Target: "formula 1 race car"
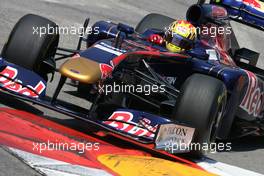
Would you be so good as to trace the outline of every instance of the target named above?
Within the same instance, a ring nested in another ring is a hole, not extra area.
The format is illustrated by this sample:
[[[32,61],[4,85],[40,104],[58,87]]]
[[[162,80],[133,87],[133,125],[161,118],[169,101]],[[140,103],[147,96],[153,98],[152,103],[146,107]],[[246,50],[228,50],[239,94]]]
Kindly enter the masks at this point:
[[[164,47],[151,43],[144,38],[151,30],[162,31],[175,19],[159,14],[150,14],[144,17],[135,28],[121,23],[117,24],[105,21],[98,21],[92,27],[93,31],[85,38],[81,36],[76,50],[58,48],[59,34],[53,31],[59,27],[53,22],[43,17],[30,14],[21,18],[13,29],[2,51],[0,63],[0,86],[3,91],[13,97],[28,101],[85,121],[96,126],[99,131],[103,131],[107,134],[135,144],[141,147],[173,157],[175,153],[189,152],[195,156],[202,156],[205,152],[201,146],[213,143],[217,138],[224,139],[234,136],[238,137],[250,134],[263,134],[264,84],[264,72],[255,66],[260,54],[245,48],[240,48],[233,33],[212,36],[208,33],[199,35],[196,48],[206,52],[172,53],[168,52]],[[187,13],[187,19],[197,27],[206,26],[210,29],[214,27],[223,27],[231,30],[228,13],[225,8],[219,6],[206,4],[198,4],[190,7]],[[78,91],[82,94],[87,95],[87,100],[93,104],[89,110],[85,108],[88,104],[81,107],[56,99],[68,78],[78,82]],[[53,74],[58,71],[61,76],[57,88],[52,97],[48,97],[45,93],[49,73]],[[68,58],[57,70],[55,62],[64,58]],[[37,34],[42,27],[50,28],[41,36]],[[86,49],[80,50],[82,41],[86,41]],[[89,23],[89,18],[84,23],[85,30]],[[192,143],[196,144],[194,148],[189,147]],[[180,146],[187,146],[183,150]]]
[[[226,8],[231,19],[238,22],[243,23],[262,30],[264,29],[264,2],[261,0],[210,0],[210,4],[215,4],[220,5]],[[206,0],[199,0],[197,4],[202,4],[206,2]]]

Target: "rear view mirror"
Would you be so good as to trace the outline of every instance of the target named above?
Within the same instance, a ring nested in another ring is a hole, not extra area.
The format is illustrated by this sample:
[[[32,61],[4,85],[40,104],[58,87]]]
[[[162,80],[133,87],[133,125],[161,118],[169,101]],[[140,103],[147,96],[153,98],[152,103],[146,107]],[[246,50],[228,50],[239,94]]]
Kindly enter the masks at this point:
[[[134,32],[134,28],[128,25],[121,23],[120,22],[117,26],[117,28],[118,30],[127,34],[133,34]]]

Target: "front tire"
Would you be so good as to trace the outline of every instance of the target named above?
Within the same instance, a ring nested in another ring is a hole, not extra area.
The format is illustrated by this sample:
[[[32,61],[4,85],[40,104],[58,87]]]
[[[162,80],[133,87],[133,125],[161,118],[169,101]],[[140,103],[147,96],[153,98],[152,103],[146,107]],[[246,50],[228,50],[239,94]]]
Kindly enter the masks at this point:
[[[174,110],[173,115],[174,120],[187,125],[196,129],[193,138],[192,144],[199,145],[199,148],[191,148],[190,154],[195,157],[202,157],[207,151],[203,150],[201,146],[206,145],[210,146],[211,142],[215,142],[218,126],[222,116],[226,103],[226,88],[223,82],[215,78],[206,75],[198,74],[194,74],[186,80],[181,89],[181,93],[179,99],[177,100],[176,107]]]
[[[10,34],[9,38],[2,51],[2,57],[9,62],[13,63],[33,71],[37,73],[45,79],[47,79],[47,73],[51,72],[49,67],[42,62],[46,59],[52,59],[55,55],[59,40],[59,35],[54,32],[47,30],[53,28],[54,30],[58,27],[55,23],[43,17],[31,14],[29,14],[22,17],[16,24]],[[40,28],[46,28],[46,33],[41,36],[39,33],[37,34],[36,30],[39,29],[38,32],[40,32]],[[55,63],[55,61],[51,60],[50,63]]]

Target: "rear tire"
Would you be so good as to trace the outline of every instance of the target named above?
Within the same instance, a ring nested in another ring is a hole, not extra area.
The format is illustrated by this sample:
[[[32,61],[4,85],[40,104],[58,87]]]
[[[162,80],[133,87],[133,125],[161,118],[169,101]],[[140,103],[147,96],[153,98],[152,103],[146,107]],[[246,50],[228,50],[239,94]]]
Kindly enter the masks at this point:
[[[56,49],[58,45],[59,39],[59,35],[51,31],[47,31],[49,26],[51,30],[57,28],[57,25],[53,22],[43,17],[31,14],[29,14],[22,17],[16,24],[10,34],[9,38],[2,51],[2,57],[9,62],[10,62],[28,69],[32,70],[40,75],[47,80],[47,74],[50,70],[43,62],[44,60],[53,58],[56,52]],[[44,26],[46,29],[46,33],[41,36],[36,33],[34,29],[39,29]],[[50,34],[47,33],[50,32]]]
[[[146,15],[138,24],[136,27],[135,31],[137,31],[139,33],[143,33],[148,29],[152,29],[150,28],[164,30],[166,26],[167,28],[175,19],[169,17],[164,15],[153,13]]]
[[[208,76],[200,74],[194,74],[185,81],[182,87],[180,96],[177,101],[175,111],[174,109],[173,116],[174,120],[185,124],[196,129],[193,138],[192,143],[200,145],[200,148],[196,149],[192,148],[190,154],[195,157],[202,157],[207,151],[203,150],[201,146],[209,145],[213,142],[215,142],[218,126],[223,114],[224,109],[226,104],[226,88],[223,82],[215,78]]]

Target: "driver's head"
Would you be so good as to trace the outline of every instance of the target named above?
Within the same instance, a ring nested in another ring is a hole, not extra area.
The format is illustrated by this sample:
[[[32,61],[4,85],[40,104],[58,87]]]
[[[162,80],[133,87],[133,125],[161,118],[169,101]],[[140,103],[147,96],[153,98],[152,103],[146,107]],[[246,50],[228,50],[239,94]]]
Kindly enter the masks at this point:
[[[196,29],[190,22],[183,20],[177,20],[170,24],[169,28],[166,30],[165,35],[166,48],[171,52],[183,52],[183,51],[191,49],[193,47],[195,38],[196,38]]]

